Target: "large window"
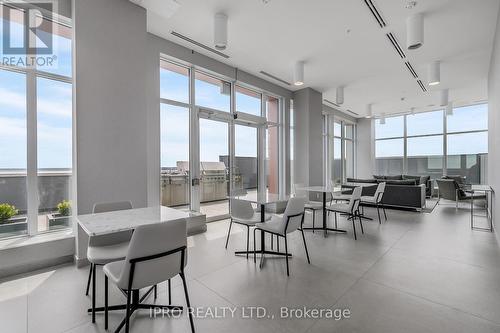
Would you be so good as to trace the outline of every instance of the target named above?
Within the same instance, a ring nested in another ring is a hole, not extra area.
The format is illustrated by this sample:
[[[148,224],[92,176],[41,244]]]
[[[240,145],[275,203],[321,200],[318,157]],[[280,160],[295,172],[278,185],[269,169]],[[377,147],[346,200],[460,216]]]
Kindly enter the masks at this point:
[[[1,28],[5,19],[9,19],[10,31],[0,30],[3,42],[10,41],[10,47],[20,47],[19,54],[8,50],[6,45],[2,44],[2,63],[0,67],[0,206],[10,213],[0,221],[0,238],[25,234],[33,235],[42,232],[64,228],[70,225],[72,210],[72,163],[73,157],[72,123],[72,94],[71,19],[49,13],[43,10],[37,11],[37,17],[41,22],[36,31],[36,47],[34,53],[27,55],[22,53],[25,49],[24,42],[32,31],[26,25],[30,7],[14,3],[10,5],[0,5],[4,14],[0,21]],[[42,41],[52,40],[52,48],[49,55],[42,53],[39,49],[45,46]]]
[[[324,128],[325,144],[327,148],[326,151],[326,166],[325,166],[327,182],[328,183],[336,187],[341,185],[346,179],[355,177],[355,132],[356,128],[354,124],[343,120],[337,119],[331,115],[325,116]]]
[[[477,184],[486,182],[488,143],[488,112],[486,103],[469,106],[454,108],[452,114],[445,115],[445,110],[440,110],[387,118],[384,125],[377,119],[375,123],[375,135],[376,163],[377,173],[386,175],[393,174],[430,175],[433,180],[444,175],[459,175],[465,177],[467,183]]]
[[[192,209],[206,214],[208,221],[226,218],[230,210],[228,196],[232,191],[245,192],[267,191],[275,193],[280,192],[280,144],[283,133],[281,129],[281,98],[245,86],[201,69],[179,64],[173,60],[162,58],[160,62],[161,142],[161,201],[163,205],[185,209]]]

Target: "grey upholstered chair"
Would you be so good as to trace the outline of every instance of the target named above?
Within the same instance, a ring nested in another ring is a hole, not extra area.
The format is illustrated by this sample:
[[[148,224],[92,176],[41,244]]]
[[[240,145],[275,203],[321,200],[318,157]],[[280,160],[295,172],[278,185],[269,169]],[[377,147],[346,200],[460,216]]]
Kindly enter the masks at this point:
[[[128,251],[124,260],[113,262],[105,265],[103,269],[105,276],[105,303],[104,307],[105,317],[105,330],[108,325],[108,312],[115,309],[120,310],[123,306],[108,306],[108,279],[125,293],[127,300],[125,307],[126,313],[125,317],[115,331],[119,332],[124,325],[125,332],[129,333],[129,323],[131,315],[139,309],[146,309],[150,311],[155,308],[161,308],[171,311],[178,311],[183,310],[181,306],[150,304],[143,303],[145,297],[139,297],[139,290],[148,287],[153,288],[156,284],[166,281],[180,274],[183,284],[189,318],[192,332],[194,333],[194,326],[184,270],[187,263],[187,240],[186,219],[180,219],[171,222],[140,226],[133,233]]]
[[[315,227],[315,220],[316,212],[318,211],[322,211],[323,207],[322,203],[317,201],[311,201],[306,199],[306,202],[304,208],[305,212],[310,211],[312,215],[312,222],[313,228]],[[293,192],[294,196],[307,198],[308,196],[308,192],[300,189],[305,186],[304,185],[299,183],[300,184],[294,184],[293,188]],[[314,233],[314,229],[313,229],[313,233]]]
[[[230,222],[226,242],[225,247],[227,250],[228,243],[233,222],[247,227],[247,240],[246,245],[247,251],[246,256],[248,260],[250,227],[254,226],[261,221],[260,212],[256,212],[253,207],[251,203],[248,201],[237,199],[230,199],[230,205],[231,209]],[[269,220],[270,216],[266,214],[265,220]]]
[[[121,260],[125,258],[133,231],[131,230],[105,235],[95,236],[89,237],[87,253],[87,258],[90,264],[90,268],[89,273],[86,291],[86,295],[88,295],[91,281],[92,281],[92,322],[95,322],[96,283],[96,267],[100,265],[104,265],[110,262]],[[112,211],[132,209],[132,205],[130,201],[124,201],[122,202],[98,203],[93,206],[93,213],[97,214]]]
[[[458,208],[458,202],[473,199],[471,198],[478,199],[484,199],[487,197],[483,194],[475,194],[467,193],[459,183],[454,179],[436,179],[438,187],[438,203],[440,203],[440,200],[443,199],[455,201],[456,208]]]
[[[334,214],[335,228],[337,228],[337,213],[345,214],[349,216],[347,217],[352,220],[354,237],[356,241],[357,239],[355,224],[355,221],[357,217],[359,220],[362,233],[364,233],[362,222],[359,212],[359,206],[361,198],[362,187],[359,186],[354,188],[348,203],[336,203],[328,205],[326,208],[329,212],[333,212]]]
[[[256,243],[256,231],[259,230],[263,233],[269,233],[269,234],[284,238],[287,275],[289,277],[289,265],[288,240],[287,235],[292,232],[299,230],[301,233],[308,262],[310,265],[310,261],[307,246],[304,234],[302,227],[304,219],[304,210],[306,199],[302,197],[291,197],[288,202],[285,211],[283,215],[273,215],[270,222],[262,223],[255,224],[253,239],[255,249]],[[256,262],[256,254],[254,251],[254,262]],[[262,253],[262,258],[264,254]]]
[[[375,192],[373,196],[361,196],[361,203],[365,203],[373,205],[377,206],[376,207],[378,216],[379,224],[381,224],[380,208],[380,204],[384,193],[385,191],[386,183],[384,182],[380,182],[382,183],[379,183]],[[384,205],[382,207],[385,219],[386,220],[387,220],[387,216]]]

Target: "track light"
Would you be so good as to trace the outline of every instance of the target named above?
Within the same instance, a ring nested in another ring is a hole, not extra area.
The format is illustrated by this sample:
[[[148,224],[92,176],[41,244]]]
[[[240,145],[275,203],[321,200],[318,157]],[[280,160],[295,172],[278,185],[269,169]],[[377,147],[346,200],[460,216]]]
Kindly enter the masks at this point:
[[[336,103],[340,105],[344,103],[344,87],[342,86],[340,86],[336,88]]]
[[[450,101],[446,107],[446,113],[448,116],[452,116],[453,114],[453,103],[451,102]]]
[[[440,63],[439,61],[435,61],[429,65],[428,78],[428,85],[432,86],[440,84]]]
[[[216,13],[214,19],[214,42],[216,50],[225,50],[227,45],[228,27],[228,18],[226,14],[222,13]]]
[[[423,15],[419,13],[411,16],[407,18],[406,22],[407,34],[407,49],[410,50],[416,49],[422,46],[424,42],[424,20]]]
[[[449,89],[444,89],[440,91],[440,106],[446,106],[448,105],[449,97]]]
[[[303,85],[304,83],[304,62],[302,61],[297,61],[294,67],[294,85],[299,86]]]
[[[371,103],[370,103],[366,105],[366,118],[371,118],[373,116],[372,105]]]
[[[381,114],[380,123],[381,125],[385,125],[386,123],[385,113],[383,113]]]

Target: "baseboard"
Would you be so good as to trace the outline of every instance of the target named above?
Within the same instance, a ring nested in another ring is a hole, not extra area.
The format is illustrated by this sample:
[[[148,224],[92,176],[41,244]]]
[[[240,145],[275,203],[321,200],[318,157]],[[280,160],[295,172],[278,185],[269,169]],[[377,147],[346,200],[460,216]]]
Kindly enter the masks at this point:
[[[0,278],[2,279],[16,275],[18,275],[50,267],[73,262],[74,260],[73,254],[61,257],[48,259],[16,266],[7,268],[0,269]]]

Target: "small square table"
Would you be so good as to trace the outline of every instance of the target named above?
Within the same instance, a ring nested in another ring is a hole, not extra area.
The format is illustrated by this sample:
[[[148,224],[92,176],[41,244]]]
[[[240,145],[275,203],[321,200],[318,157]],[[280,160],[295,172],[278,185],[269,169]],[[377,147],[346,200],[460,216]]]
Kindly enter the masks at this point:
[[[494,192],[491,186],[487,185],[472,185],[465,191],[471,193],[471,229],[479,230],[483,230],[493,232],[493,200],[492,202]],[[486,217],[489,223],[489,228],[478,227],[474,225],[474,204],[473,206],[474,200],[474,193],[481,192],[485,193],[486,197]]]

